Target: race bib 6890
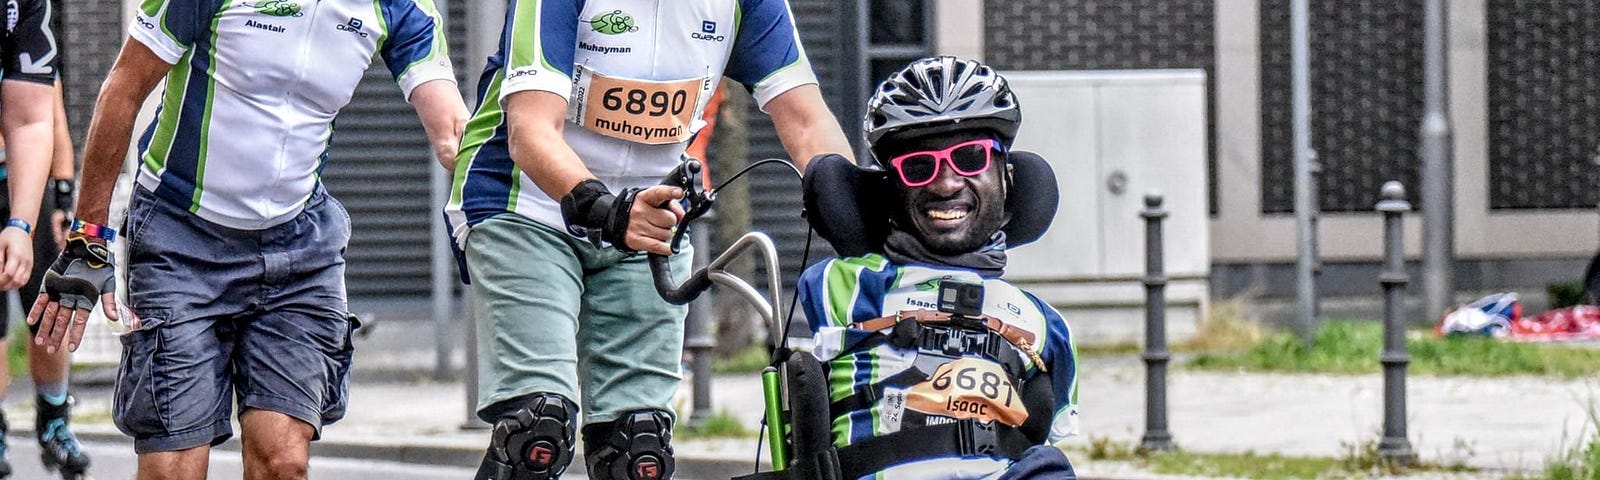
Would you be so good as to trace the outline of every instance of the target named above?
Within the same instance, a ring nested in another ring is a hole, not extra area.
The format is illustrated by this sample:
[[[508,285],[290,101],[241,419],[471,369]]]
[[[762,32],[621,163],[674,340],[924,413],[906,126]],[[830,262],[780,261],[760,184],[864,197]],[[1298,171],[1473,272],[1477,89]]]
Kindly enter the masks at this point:
[[[580,66],[575,73],[574,94],[569,119],[589,130],[611,137],[644,144],[667,144],[684,142],[690,139],[702,88],[708,83],[702,78],[668,81],[639,80],[606,76]]]

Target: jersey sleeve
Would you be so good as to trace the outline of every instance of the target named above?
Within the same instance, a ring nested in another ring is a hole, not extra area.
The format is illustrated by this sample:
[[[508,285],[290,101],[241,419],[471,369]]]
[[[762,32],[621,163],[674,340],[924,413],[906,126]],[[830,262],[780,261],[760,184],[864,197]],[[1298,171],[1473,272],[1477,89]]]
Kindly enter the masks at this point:
[[[385,63],[408,100],[414,87],[433,80],[448,80],[454,83],[454,70],[450,60],[444,25],[432,0],[398,0],[386,2],[384,12],[389,28],[388,35],[380,51]]]
[[[1078,434],[1078,403],[1077,358],[1075,346],[1069,326],[1061,315],[1051,306],[1028,293],[1029,298],[1045,316],[1046,332],[1041,359],[1049,365],[1054,399],[1054,410],[1048,439],[1052,444]]]
[[[15,20],[0,46],[3,51],[3,57],[0,62],[6,80],[21,80],[36,83],[53,84],[58,69],[57,46],[51,27],[52,13],[49,0],[19,0],[11,3]]]
[[[868,255],[860,257],[837,258],[814,265],[803,273],[798,287],[799,301],[806,313],[808,322],[813,332],[825,327],[848,327],[855,323],[881,316],[882,300],[886,292],[897,278],[897,271],[880,255]]]
[[[168,64],[176,64],[196,42],[205,37],[210,31],[213,18],[216,14],[222,0],[143,0],[129,29],[129,36],[147,47]]]
[[[824,327],[833,325],[833,321],[827,317],[827,309],[823,303],[823,291],[830,261],[815,264],[804,270],[797,284],[797,301],[803,312],[810,330],[814,333]]]
[[[514,0],[508,8],[505,30],[503,30],[501,51],[505,53],[504,79],[501,84],[500,101],[517,92],[535,90],[550,92],[570,100],[574,58],[580,6],[580,0]]]
[[[739,22],[732,54],[725,72],[726,76],[746,86],[764,112],[766,103],[780,94],[798,86],[818,83],[807,59],[786,0],[739,0]]]

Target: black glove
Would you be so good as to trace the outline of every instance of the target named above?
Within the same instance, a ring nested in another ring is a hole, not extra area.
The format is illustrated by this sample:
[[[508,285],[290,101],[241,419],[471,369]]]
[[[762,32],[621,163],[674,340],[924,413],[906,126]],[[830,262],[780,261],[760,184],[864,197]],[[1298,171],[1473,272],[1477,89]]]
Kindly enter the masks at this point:
[[[105,245],[93,243],[82,237],[68,238],[66,247],[46,273],[43,283],[43,289],[51,301],[60,303],[61,307],[92,310],[103,293],[113,292],[115,285],[113,257],[110,251]]]
[[[602,241],[608,242],[617,250],[626,253],[636,252],[627,246],[625,240],[631,208],[639,188],[624,188],[619,195],[612,194],[606,186],[598,180],[589,179],[581,182],[561,199],[561,209],[569,234],[586,238],[597,247],[602,247]]]

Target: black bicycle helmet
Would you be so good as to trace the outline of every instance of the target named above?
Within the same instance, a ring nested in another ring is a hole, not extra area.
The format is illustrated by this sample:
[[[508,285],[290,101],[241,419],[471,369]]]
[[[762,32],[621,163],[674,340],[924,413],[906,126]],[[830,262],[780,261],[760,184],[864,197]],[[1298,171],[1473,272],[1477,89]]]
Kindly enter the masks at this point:
[[[1005,79],[989,67],[978,62],[951,56],[940,56],[917,60],[891,75],[881,83],[869,100],[863,126],[869,145],[877,146],[882,140],[911,131],[919,136],[975,128],[985,128],[997,132],[1004,147],[1010,147],[1021,121],[1019,105]]]

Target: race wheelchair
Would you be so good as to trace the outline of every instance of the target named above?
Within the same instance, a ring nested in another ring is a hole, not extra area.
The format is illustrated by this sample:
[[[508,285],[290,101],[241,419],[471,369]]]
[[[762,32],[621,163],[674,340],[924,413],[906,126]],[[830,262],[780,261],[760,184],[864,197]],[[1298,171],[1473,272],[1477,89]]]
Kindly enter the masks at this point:
[[[782,284],[777,251],[771,238],[759,231],[745,234],[703,267],[691,273],[683,283],[677,285],[666,256],[651,254],[650,261],[656,289],[663,299],[679,305],[688,303],[713,285],[725,288],[751,304],[765,323],[772,343],[772,361],[762,374],[765,405],[765,438],[773,470],[737,477],[733,480],[852,480],[911,457],[947,454],[1014,456],[1027,446],[1042,443],[1048,421],[1023,424],[1020,435],[1004,435],[970,422],[957,423],[935,435],[922,431],[898,432],[919,435],[914,441],[887,435],[867,443],[836,448],[832,432],[833,414],[827,376],[822,363],[808,351],[806,342],[791,342],[786,326],[793,319],[782,317]],[[843,257],[883,252],[882,245],[889,232],[889,191],[883,171],[863,169],[840,155],[825,155],[812,159],[802,180],[806,222]],[[1058,199],[1057,181],[1051,166],[1034,153],[1012,151],[1008,157],[1014,171],[1006,207],[1013,215],[1003,229],[1012,246],[1033,242],[1041,237],[1055,216]],[[661,182],[684,189],[685,213],[669,245],[677,252],[690,224],[706,213],[716,199],[716,190],[702,188],[699,161],[687,158]],[[764,266],[767,288],[765,294],[726,269],[733,261],[748,252],[757,255]],[[762,163],[787,163],[780,160],[765,160],[751,165],[723,183],[730,182]],[[1031,382],[1023,388],[1026,399],[1031,389],[1048,391],[1049,386]]]

